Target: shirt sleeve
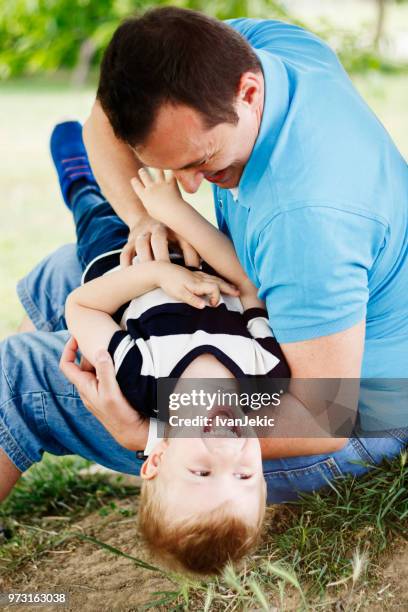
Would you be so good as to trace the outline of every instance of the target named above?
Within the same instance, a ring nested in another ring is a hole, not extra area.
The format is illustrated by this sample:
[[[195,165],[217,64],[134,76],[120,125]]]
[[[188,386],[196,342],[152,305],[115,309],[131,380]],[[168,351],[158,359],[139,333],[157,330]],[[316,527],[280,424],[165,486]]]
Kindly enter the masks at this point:
[[[368,279],[376,259],[385,243],[386,226],[379,221],[356,213],[323,206],[306,206],[277,214],[261,233],[255,254],[255,265],[260,287],[259,297],[266,302],[270,324],[275,336],[280,343],[301,341],[332,334],[349,328],[365,318],[369,294]]]
[[[247,325],[247,328],[250,334],[262,348],[267,351],[276,358],[277,362],[273,366],[268,375],[277,378],[290,378],[290,370],[285,357],[271,329],[268,319],[268,314],[266,309],[255,307],[246,310],[243,314],[244,319]]]
[[[148,437],[144,451],[144,456],[149,456],[156,445],[159,441],[158,430],[158,423],[156,418],[151,418],[149,421]]]
[[[281,59],[294,60],[302,62],[307,59],[308,63],[325,61],[338,63],[336,55],[326,42],[322,40],[316,35],[300,26],[277,20],[245,18],[226,19],[225,22],[244,37],[254,49],[264,49],[278,55]]]
[[[138,381],[142,367],[142,356],[135,340],[125,331],[116,331],[108,345],[108,351],[113,361],[117,380],[120,388],[123,394],[128,401],[139,413],[143,414],[143,406],[140,405],[140,395],[137,390],[138,388]]]

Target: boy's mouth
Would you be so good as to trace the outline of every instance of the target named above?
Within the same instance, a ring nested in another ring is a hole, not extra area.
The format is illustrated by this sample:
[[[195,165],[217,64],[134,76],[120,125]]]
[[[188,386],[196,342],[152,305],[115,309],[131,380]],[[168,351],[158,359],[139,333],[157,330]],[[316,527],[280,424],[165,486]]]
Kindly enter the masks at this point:
[[[240,426],[236,424],[236,415],[231,408],[220,406],[215,406],[208,414],[208,424],[203,427],[202,431],[204,435],[201,437],[242,438],[242,432]]]

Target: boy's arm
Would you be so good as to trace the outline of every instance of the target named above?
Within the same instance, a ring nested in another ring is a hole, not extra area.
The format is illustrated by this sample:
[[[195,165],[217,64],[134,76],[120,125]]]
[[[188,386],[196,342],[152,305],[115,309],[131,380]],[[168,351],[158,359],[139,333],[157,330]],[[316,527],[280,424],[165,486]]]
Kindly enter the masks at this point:
[[[209,296],[211,306],[218,302],[220,291],[235,296],[237,291],[221,279],[199,272],[192,272],[183,267],[166,262],[150,261],[113,272],[93,280],[74,290],[68,297],[66,304],[66,318],[69,330],[76,339],[82,354],[94,365],[95,353],[102,348],[107,348],[114,333],[121,328],[112,320],[112,315],[125,303],[159,286],[170,296],[198,308],[204,308],[206,303],[202,296]]]
[[[238,259],[232,242],[183,199],[178,188],[177,182],[173,176],[166,177],[163,171],[157,171],[154,181],[144,167],[139,173],[140,178],[132,178],[132,185],[138,197],[142,200],[145,207],[152,216],[169,227],[188,241],[205,261],[219,274],[234,284],[240,291],[240,296],[244,308],[257,307],[264,307],[263,302],[257,298],[256,289],[245,273]]]
[[[155,262],[148,262],[105,275],[93,280],[74,290],[68,297],[65,308],[65,314],[69,331],[76,338],[81,352],[91,364],[95,366],[95,356],[98,349],[107,348],[114,333],[120,329],[119,325],[112,319],[112,315],[124,304],[133,298],[150,290],[157,286],[154,270]]]

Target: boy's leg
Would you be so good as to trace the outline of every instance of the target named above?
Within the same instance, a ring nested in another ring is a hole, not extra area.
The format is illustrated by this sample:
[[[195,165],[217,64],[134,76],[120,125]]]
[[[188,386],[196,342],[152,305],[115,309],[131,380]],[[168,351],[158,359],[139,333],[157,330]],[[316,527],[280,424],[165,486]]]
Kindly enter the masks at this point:
[[[71,202],[77,237],[77,252],[79,260],[83,269],[92,261],[102,254],[113,251],[121,250],[127,241],[129,230],[127,226],[116,214],[97,187],[93,185],[81,185],[78,191],[74,189]]]
[[[78,245],[65,245],[47,257],[17,284],[17,290],[20,300],[30,320],[37,330],[56,331],[66,329],[64,314],[64,306],[68,294],[80,285],[83,270],[91,260],[104,252],[120,249],[127,242],[128,228],[116,215],[101,193],[92,174],[82,139],[82,128],[78,122],[66,122],[55,127],[51,140],[51,150],[56,168],[64,201],[73,212],[77,230]],[[30,327],[25,327],[19,331],[30,331]]]
[[[103,196],[92,173],[82,137],[82,127],[78,122],[68,121],[55,126],[50,139],[50,148],[64,201],[73,214],[76,228],[78,255],[83,269],[94,259],[103,253],[121,249],[126,244],[129,230],[125,223],[119,219],[109,204]]]

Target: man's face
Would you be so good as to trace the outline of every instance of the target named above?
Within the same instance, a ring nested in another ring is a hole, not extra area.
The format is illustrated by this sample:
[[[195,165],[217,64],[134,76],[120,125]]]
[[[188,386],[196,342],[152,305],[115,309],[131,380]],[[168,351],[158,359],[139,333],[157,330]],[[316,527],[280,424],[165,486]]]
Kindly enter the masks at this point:
[[[263,78],[261,74],[255,76],[250,73],[242,77],[241,87],[235,103],[235,109],[239,119],[237,124],[222,123],[208,130],[199,112],[185,105],[163,104],[159,110],[153,129],[147,139],[142,145],[135,148],[136,155],[145,166],[172,170],[185,191],[189,193],[196,193],[203,178],[223,188],[237,187],[244,168],[250,156],[258,134],[263,108]]]

